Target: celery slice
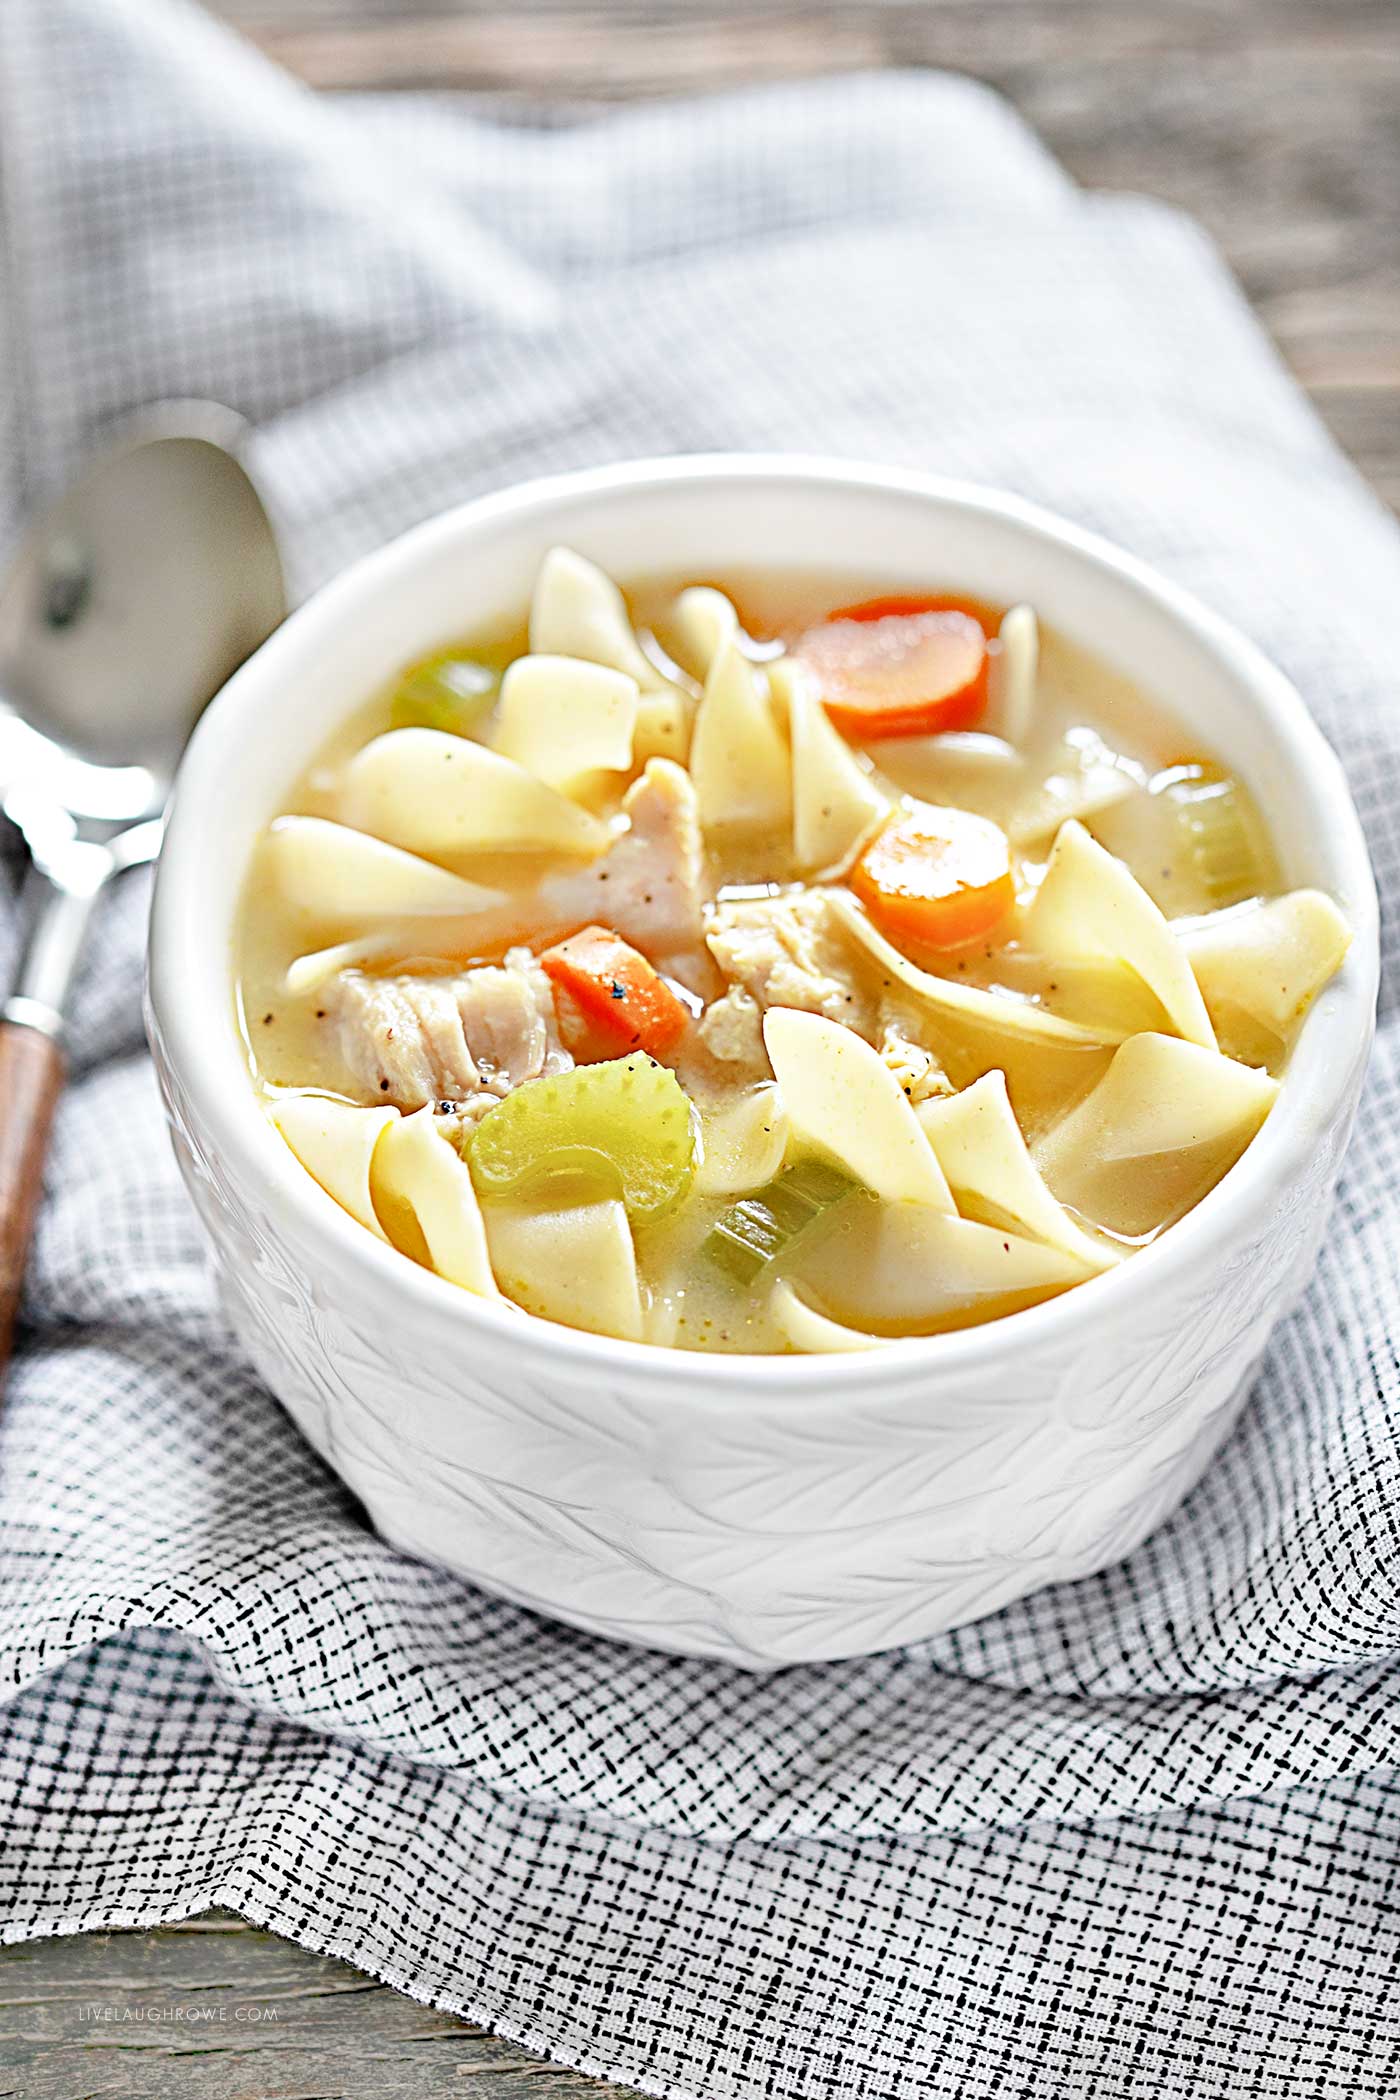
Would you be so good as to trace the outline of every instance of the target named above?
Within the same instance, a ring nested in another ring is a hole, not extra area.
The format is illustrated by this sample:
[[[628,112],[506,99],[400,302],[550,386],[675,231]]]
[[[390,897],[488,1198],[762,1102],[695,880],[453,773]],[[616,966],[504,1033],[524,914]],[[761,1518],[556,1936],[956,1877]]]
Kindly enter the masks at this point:
[[[702,1252],[737,1284],[748,1287],[821,1216],[851,1193],[857,1185],[846,1173],[822,1160],[809,1158],[786,1170],[765,1188],[741,1199],[720,1215],[702,1245]]]
[[[1257,819],[1246,793],[1237,781],[1209,762],[1195,762],[1174,767],[1155,786],[1173,810],[1186,851],[1206,893],[1216,906],[1224,906],[1257,893],[1267,885]]]
[[[425,727],[460,735],[471,734],[482,727],[499,691],[500,675],[480,662],[448,651],[414,665],[401,679],[390,702],[392,727]]]
[[[521,1085],[480,1121],[467,1143],[466,1155],[476,1190],[484,1197],[523,1193],[551,1180],[574,1178],[620,1197],[632,1221],[657,1218],[678,1203],[690,1188],[696,1169],[696,1146],[690,1102],[672,1073],[640,1052],[623,1059],[583,1066]]]

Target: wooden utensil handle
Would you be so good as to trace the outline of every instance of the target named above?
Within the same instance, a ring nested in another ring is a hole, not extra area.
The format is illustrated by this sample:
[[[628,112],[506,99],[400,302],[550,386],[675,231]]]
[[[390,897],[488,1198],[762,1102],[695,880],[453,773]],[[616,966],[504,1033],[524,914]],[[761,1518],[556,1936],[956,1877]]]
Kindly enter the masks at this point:
[[[35,1219],[42,1190],[44,1169],[56,1104],[63,1085],[65,1062],[60,1044],[42,1030],[10,1021],[0,1023],[0,1375],[7,1365]]]

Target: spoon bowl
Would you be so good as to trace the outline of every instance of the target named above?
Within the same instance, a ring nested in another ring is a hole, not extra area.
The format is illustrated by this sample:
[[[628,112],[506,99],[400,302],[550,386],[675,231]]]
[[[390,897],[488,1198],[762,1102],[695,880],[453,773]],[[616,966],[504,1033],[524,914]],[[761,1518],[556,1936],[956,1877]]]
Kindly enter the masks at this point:
[[[157,854],[163,833],[164,809],[183,747],[206,703],[286,615],[285,585],[275,536],[256,490],[235,454],[248,429],[239,416],[213,403],[159,404],[123,425],[27,536],[0,587],[0,803],[30,848],[21,959],[0,1023],[0,1369],[8,1350],[63,1064],[62,1046],[69,994],[93,910],[110,877]]]
[[[73,813],[104,819],[151,814],[163,804],[181,751],[205,703],[286,614],[285,591],[277,545],[258,494],[233,449],[247,434],[242,418],[209,404],[166,405],[126,424],[29,534],[0,589],[0,786],[41,773]]]

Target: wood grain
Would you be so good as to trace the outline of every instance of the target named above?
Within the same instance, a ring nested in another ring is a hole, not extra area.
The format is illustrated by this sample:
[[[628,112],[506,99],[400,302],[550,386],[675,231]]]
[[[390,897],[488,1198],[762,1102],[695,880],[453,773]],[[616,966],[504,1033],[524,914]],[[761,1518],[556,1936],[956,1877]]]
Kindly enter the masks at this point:
[[[480,2100],[623,2100],[624,2090],[559,2070],[474,2025],[431,2010],[366,1978],[347,1964],[319,1957],[223,1912],[154,1932],[113,1932],[39,1942],[6,1949],[0,1961],[0,2100],[431,2100],[448,2092]]]
[[[585,108],[633,98],[883,65],[939,65],[970,73],[1006,93],[1083,184],[1149,191],[1198,215],[1220,243],[1266,326],[1334,432],[1386,500],[1400,509],[1400,9],[1395,0],[928,0],[517,0],[511,5],[424,0],[217,0],[217,9],[308,82],[327,88],[461,87],[507,115],[544,98]],[[614,2090],[539,2062],[511,2046],[232,1919],[216,1916],[182,1928],[38,1943],[0,1955],[0,2100],[395,2100],[462,2091],[482,2100],[576,2100]],[[92,2008],[223,2011],[215,2024],[94,2021]],[[276,2019],[235,2020],[239,2004],[277,2013]]]
[[[42,1191],[44,1168],[55,1107],[64,1082],[64,1061],[60,1048],[51,1038],[34,1028],[0,1022],[0,1388],[8,1361],[35,1218]]]
[[[1400,7],[1391,0],[1024,0],[562,0],[218,0],[218,9],[306,81],[330,88],[463,88],[506,114],[544,98],[584,106],[864,67],[945,66],[974,75],[1006,93],[1083,184],[1148,191],[1197,214],[1219,242],[1273,336],[1333,431],[1389,503],[1400,505]]]

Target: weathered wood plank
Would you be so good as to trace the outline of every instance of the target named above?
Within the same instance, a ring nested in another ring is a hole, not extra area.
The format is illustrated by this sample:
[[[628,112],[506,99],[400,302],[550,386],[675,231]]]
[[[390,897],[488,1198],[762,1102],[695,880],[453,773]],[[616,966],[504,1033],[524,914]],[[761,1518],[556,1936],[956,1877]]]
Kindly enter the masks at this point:
[[[475,2100],[623,2100],[623,2090],[560,2070],[468,2023],[421,2006],[342,1963],[321,1958],[225,1914],[213,1913],[189,1924],[151,1932],[116,1932],[33,1943],[0,1953],[0,2100],[430,2100],[448,2090],[469,2092]]]
[[[1400,12],[1392,0],[1138,0],[615,0],[604,10],[593,0],[323,0],[217,0],[221,11],[303,78],[324,87],[463,87],[506,112],[544,97],[587,105],[880,65],[947,66],[970,73],[1007,93],[1085,185],[1143,189],[1196,214],[1212,232],[1334,432],[1389,501],[1395,501],[1393,426],[1400,421]]]

